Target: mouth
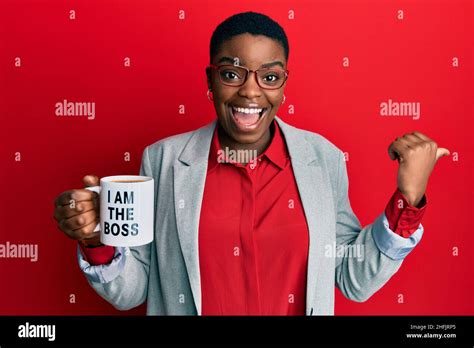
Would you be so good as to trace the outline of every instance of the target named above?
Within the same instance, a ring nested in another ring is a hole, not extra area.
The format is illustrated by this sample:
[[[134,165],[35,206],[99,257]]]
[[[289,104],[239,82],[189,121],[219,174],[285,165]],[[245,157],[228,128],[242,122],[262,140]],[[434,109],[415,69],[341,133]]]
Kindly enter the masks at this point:
[[[268,113],[271,108],[264,108],[260,107],[254,108],[247,108],[230,105],[229,110],[231,117],[237,127],[238,128],[243,131],[248,131],[256,129]]]

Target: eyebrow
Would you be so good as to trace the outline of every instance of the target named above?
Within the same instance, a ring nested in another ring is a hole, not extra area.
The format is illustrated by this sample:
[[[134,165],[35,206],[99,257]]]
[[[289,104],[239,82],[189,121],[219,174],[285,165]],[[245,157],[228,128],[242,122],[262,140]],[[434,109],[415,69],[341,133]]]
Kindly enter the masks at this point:
[[[272,61],[274,62],[266,63],[261,65],[261,68],[268,68],[277,65],[283,68],[284,70],[284,64],[280,61]],[[218,62],[218,64],[224,62],[228,62],[232,64],[234,64],[234,58],[233,58],[225,56],[221,58],[220,58]]]

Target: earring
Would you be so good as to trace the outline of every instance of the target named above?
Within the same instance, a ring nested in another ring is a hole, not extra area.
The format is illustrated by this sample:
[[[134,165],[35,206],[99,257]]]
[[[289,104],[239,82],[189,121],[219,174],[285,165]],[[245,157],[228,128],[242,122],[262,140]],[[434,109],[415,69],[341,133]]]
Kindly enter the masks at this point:
[[[212,90],[209,88],[207,92],[207,96],[209,101],[213,101],[213,96],[211,96]]]
[[[285,100],[286,100],[286,96],[284,95],[283,94],[283,99],[281,103],[282,104],[284,104]]]

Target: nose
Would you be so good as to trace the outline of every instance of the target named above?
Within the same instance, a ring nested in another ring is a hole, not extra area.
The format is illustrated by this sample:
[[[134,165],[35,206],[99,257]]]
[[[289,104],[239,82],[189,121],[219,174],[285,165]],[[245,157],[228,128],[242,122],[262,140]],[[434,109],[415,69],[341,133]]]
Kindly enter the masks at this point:
[[[241,86],[240,87],[238,93],[241,97],[245,97],[248,99],[253,99],[261,96],[262,95],[262,91],[256,80],[257,78],[256,74],[254,72],[250,72],[245,83]]]

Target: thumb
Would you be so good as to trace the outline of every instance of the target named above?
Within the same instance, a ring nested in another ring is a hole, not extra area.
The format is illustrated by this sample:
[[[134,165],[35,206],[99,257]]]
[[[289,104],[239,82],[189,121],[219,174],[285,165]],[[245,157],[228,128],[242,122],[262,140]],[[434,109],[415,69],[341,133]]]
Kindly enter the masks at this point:
[[[99,184],[99,179],[97,176],[93,175],[87,175],[83,177],[83,182],[85,186],[85,187],[96,186],[100,185]]]
[[[436,162],[439,158],[450,155],[450,151],[448,149],[444,148],[438,148],[436,152]]]

